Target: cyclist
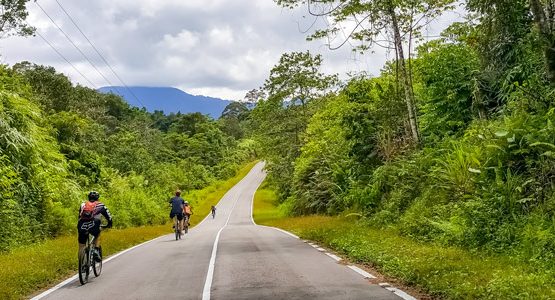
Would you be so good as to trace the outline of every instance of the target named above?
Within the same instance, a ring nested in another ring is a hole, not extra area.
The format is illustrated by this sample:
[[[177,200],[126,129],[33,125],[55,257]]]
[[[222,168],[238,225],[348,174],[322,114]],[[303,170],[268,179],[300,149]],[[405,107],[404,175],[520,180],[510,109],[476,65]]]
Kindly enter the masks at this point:
[[[180,196],[182,191],[178,190],[177,190],[174,197],[169,200],[170,205],[171,204],[172,208],[170,214],[170,218],[172,219],[177,216],[178,222],[179,220],[178,225],[179,226],[178,230],[183,231],[183,224],[184,214],[183,214],[185,202]]]
[[[191,206],[189,205],[188,201],[185,201],[184,203],[183,212],[185,216],[185,222],[187,222],[187,226],[190,226],[189,220],[190,222],[190,217],[193,213],[192,212]]]
[[[211,211],[213,218],[215,218],[216,210],[216,208],[213,204],[211,207]]]
[[[88,195],[88,201],[81,204],[79,214],[79,220],[77,225],[78,231],[79,255],[83,255],[86,242],[90,233],[95,237],[95,246],[94,259],[100,262],[102,255],[99,236],[100,236],[101,214],[108,221],[107,228],[112,228],[112,217],[107,207],[102,202],[98,201],[100,196],[98,192],[92,190]]]

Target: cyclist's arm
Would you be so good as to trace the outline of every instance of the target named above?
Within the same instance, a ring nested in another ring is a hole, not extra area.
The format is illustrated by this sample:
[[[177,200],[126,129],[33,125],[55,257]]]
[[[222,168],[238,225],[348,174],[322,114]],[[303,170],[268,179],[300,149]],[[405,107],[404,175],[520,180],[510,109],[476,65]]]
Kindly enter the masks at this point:
[[[107,227],[112,227],[112,217],[107,207],[105,206],[104,206],[101,211],[101,214],[105,217],[108,222]]]

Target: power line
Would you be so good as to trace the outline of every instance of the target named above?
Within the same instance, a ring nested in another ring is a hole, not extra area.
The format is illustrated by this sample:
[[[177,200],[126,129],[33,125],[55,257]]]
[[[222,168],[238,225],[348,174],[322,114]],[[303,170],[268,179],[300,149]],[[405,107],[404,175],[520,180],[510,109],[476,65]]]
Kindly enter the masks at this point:
[[[145,107],[146,107],[144,104],[135,94],[121,78],[108,62],[105,58],[81,29],[77,24],[75,21],[67,11],[61,4],[58,0],[55,0],[58,5],[65,14],[70,20],[91,46],[116,77],[131,94],[139,103]]]
[[[41,36],[40,32],[36,31],[35,33],[45,41],[60,57],[64,60],[79,74],[90,84],[96,89],[97,88],[94,83],[87,78],[83,73],[79,71],[73,63],[72,63],[59,51],[42,35]]]
[[[35,3],[43,12],[50,20],[63,34],[74,47],[89,63],[96,71],[109,85],[114,86],[110,81],[110,80],[105,77],[100,71],[92,62],[83,52],[73,41],[65,31],[61,29],[61,28],[53,19],[43,8],[36,0]]]

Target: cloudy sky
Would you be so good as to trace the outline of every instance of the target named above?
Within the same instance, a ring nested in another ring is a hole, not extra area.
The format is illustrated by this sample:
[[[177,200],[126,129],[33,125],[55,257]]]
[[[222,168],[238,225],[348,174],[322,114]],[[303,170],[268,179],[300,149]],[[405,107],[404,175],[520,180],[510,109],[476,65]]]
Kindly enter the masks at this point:
[[[69,76],[75,82],[95,88],[111,85],[123,85],[119,81],[64,13],[61,7],[65,9],[125,83],[130,86],[173,86],[190,93],[236,100],[242,99],[247,91],[262,85],[271,68],[285,52],[309,50],[323,55],[325,72],[342,74],[365,71],[376,75],[391,54],[380,48],[363,56],[353,55],[349,46],[331,52],[323,41],[307,42],[305,30],[309,29],[314,20],[306,14],[305,6],[293,11],[279,7],[273,0],[45,0],[39,0],[37,5],[32,1],[27,5],[30,12],[28,22],[88,79],[83,78],[69,63],[64,60],[39,36],[27,38],[11,37],[0,40],[0,62],[10,64],[25,60],[40,64],[50,65]],[[450,14],[429,24],[427,31],[432,37],[457,18],[457,14]],[[52,22],[40,7],[54,20],[93,64],[92,66]],[[316,22],[316,27],[325,25],[321,20]]]

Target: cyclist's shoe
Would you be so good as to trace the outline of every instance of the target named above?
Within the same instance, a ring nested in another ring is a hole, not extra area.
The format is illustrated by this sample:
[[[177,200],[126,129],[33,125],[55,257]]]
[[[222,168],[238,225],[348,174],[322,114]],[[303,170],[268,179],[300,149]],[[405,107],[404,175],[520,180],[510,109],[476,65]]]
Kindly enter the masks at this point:
[[[101,248],[95,248],[93,253],[93,257],[96,262],[101,262],[102,260],[101,252]]]

